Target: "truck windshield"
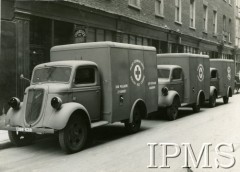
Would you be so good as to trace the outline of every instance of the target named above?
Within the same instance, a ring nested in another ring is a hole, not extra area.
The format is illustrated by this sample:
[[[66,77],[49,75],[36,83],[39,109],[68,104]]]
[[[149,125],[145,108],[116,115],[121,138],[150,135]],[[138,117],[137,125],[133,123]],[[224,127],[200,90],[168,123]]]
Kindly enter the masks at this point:
[[[158,69],[158,78],[164,79],[168,79],[169,78],[170,70],[168,69]]]
[[[55,67],[47,67],[36,69],[33,75],[33,78],[32,82],[34,83],[51,82],[57,82],[64,83],[69,82],[71,72],[71,68],[69,67],[59,67],[53,66]]]

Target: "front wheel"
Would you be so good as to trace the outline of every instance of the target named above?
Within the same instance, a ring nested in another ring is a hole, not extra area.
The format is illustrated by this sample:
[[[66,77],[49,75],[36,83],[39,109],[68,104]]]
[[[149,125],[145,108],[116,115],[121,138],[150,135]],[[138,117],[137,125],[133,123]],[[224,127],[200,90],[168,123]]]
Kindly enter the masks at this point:
[[[21,147],[19,146],[24,146],[29,145],[33,143],[36,137],[35,134],[31,133],[19,132],[18,133],[15,131],[8,131],[9,138],[11,142],[12,143],[16,146]]]
[[[133,121],[130,123],[129,121],[125,122],[125,127],[128,133],[131,134],[138,132],[140,130],[141,122],[141,116],[140,112],[138,108],[135,108],[133,114]]]
[[[216,95],[214,94],[210,97],[209,101],[209,105],[211,108],[216,106]]]
[[[168,119],[171,120],[175,120],[177,118],[178,114],[178,103],[176,98],[175,98],[172,103],[171,106],[167,107],[166,111]]]
[[[88,135],[88,129],[87,124],[85,120],[79,116],[73,116],[69,121],[66,126],[63,130],[59,131],[59,142],[62,149],[63,150],[67,153],[74,153],[79,151],[83,149],[86,144]]]
[[[224,96],[223,99],[224,104],[227,104],[229,100],[229,97],[228,96]]]

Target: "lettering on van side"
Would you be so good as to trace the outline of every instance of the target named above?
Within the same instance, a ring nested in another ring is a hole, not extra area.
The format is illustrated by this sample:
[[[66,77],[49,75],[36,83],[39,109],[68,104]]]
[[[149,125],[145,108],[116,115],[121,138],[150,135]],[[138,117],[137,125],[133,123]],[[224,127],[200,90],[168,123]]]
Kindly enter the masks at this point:
[[[140,60],[137,59],[135,60],[131,63],[130,70],[130,78],[133,84],[137,86],[139,86],[143,84],[145,79],[144,70],[144,68],[145,70],[144,65]]]
[[[155,89],[156,88],[156,84],[158,83],[154,82],[148,82],[149,91],[150,90]]]
[[[204,68],[202,64],[199,64],[197,71],[198,71],[198,76],[197,77],[200,82],[202,82],[204,79]]]
[[[117,90],[117,94],[123,94],[127,92],[126,88],[128,88],[128,84],[124,84],[120,85],[116,85],[115,87]]]

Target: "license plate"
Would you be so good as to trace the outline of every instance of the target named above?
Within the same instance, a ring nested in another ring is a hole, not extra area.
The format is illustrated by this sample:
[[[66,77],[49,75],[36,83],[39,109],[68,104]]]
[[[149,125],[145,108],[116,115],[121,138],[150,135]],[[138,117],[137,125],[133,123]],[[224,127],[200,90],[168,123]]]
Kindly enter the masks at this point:
[[[16,131],[19,132],[32,132],[32,128],[28,128],[16,127]]]

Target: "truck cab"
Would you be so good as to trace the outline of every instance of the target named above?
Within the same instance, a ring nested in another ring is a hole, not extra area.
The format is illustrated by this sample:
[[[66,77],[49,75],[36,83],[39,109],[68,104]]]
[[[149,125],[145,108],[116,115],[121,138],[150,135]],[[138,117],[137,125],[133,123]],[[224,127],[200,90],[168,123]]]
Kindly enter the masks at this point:
[[[158,72],[158,105],[159,109],[166,109],[166,114],[169,120],[176,120],[178,113],[178,108],[182,106],[188,106],[192,107],[194,112],[199,112],[201,104],[205,101],[205,97],[209,96],[209,83],[210,85],[209,76],[209,71],[204,69],[209,69],[209,57],[202,55],[183,53],[180,54],[176,53],[168,54],[157,54]]]

